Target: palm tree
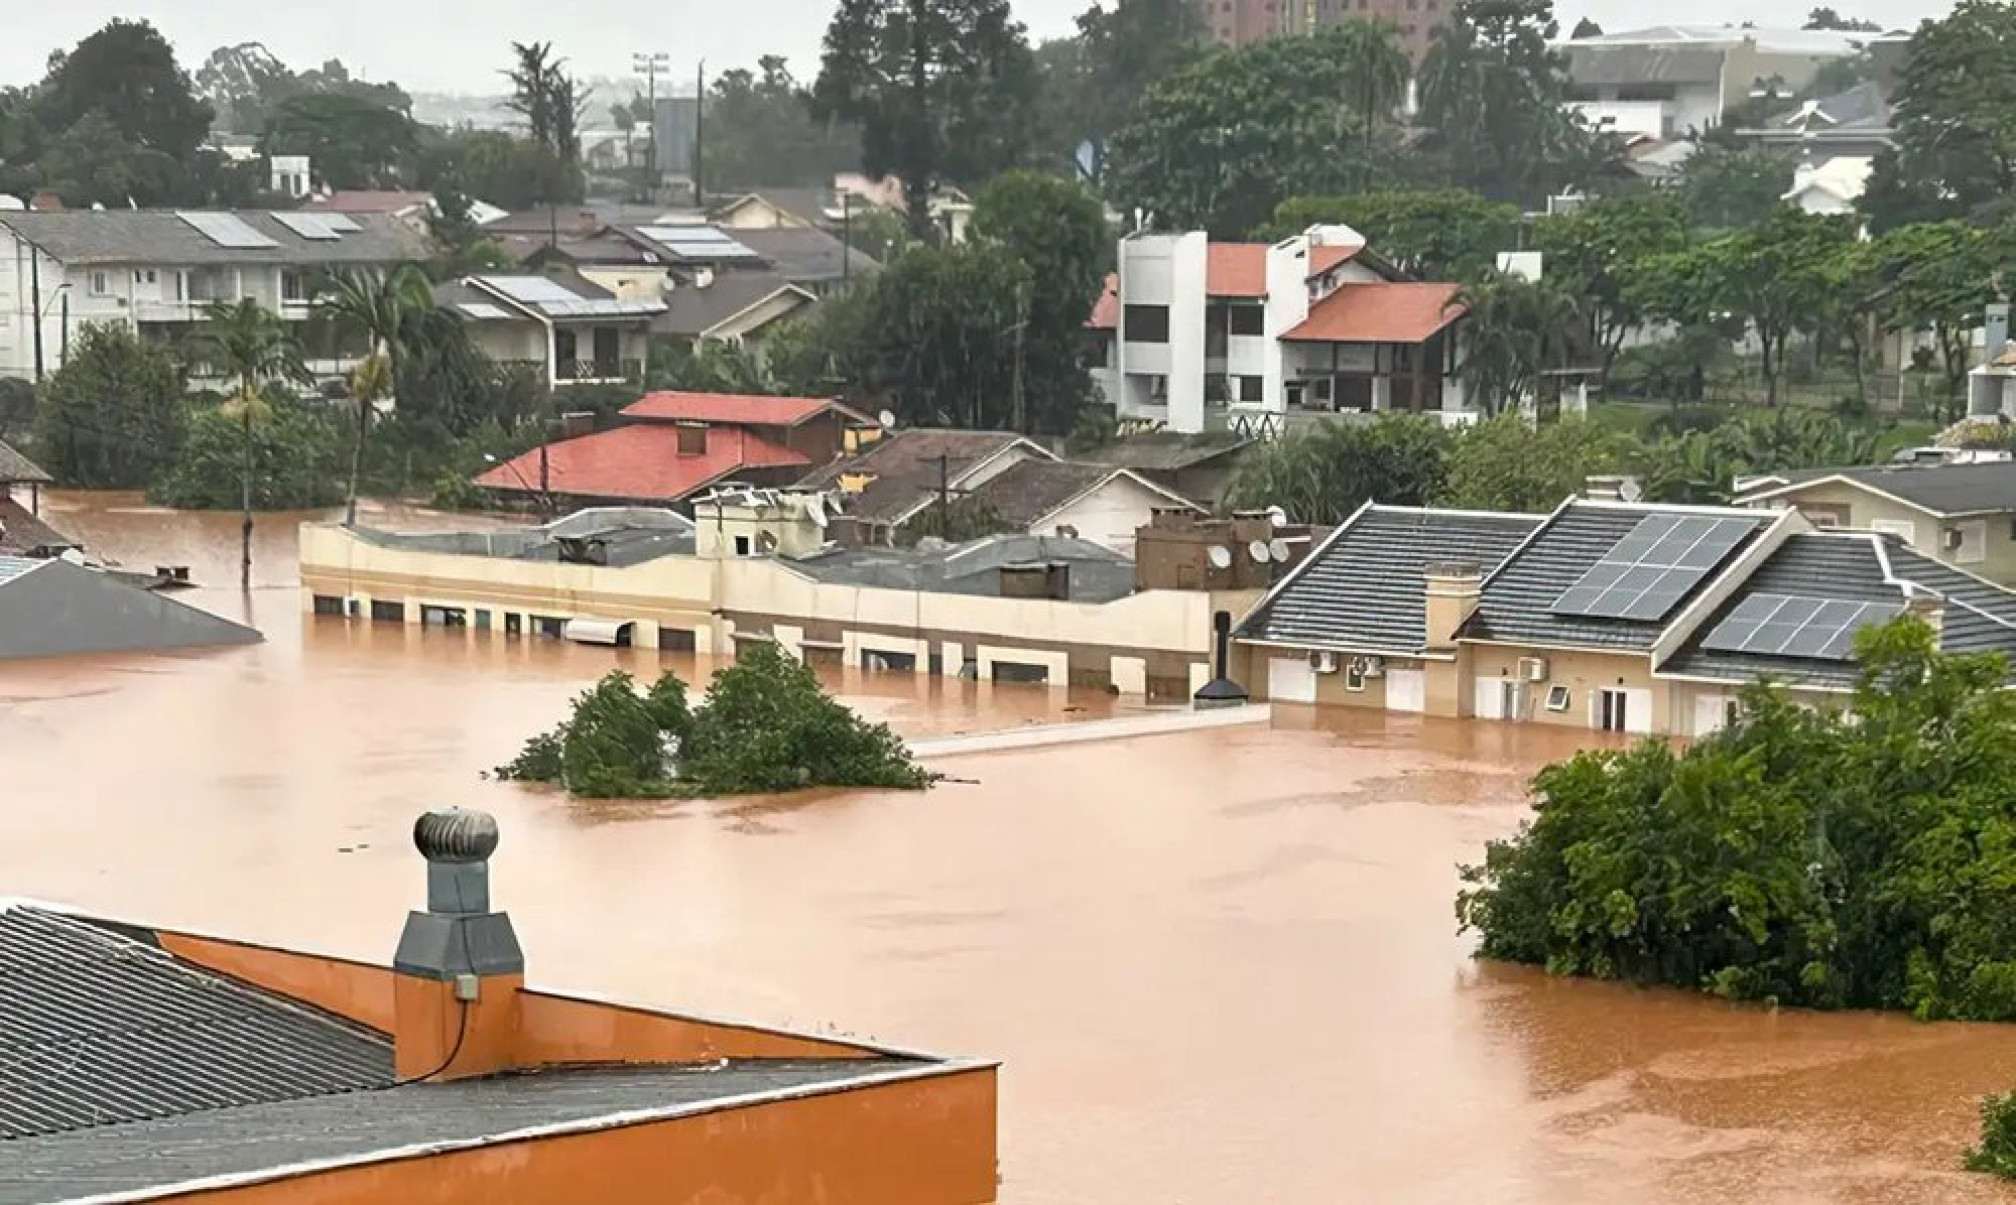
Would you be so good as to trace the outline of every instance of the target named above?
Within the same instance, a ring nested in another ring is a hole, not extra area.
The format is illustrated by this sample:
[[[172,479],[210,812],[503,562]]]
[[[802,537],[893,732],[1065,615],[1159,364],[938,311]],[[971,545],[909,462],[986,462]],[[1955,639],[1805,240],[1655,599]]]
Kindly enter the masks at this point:
[[[1548,370],[1567,367],[1577,348],[1577,334],[1583,327],[1579,301],[1556,285],[1495,272],[1459,291],[1453,303],[1468,307],[1459,335],[1464,353],[1460,369],[1473,396],[1480,399],[1487,415],[1496,415],[1504,406],[1517,404]]]
[[[393,395],[399,375],[399,362],[415,317],[433,309],[431,289],[425,276],[415,264],[405,263],[385,273],[374,269],[330,272],[317,294],[317,314],[368,339],[373,358],[382,357],[382,380],[376,375],[368,378],[380,392],[369,398],[353,387],[357,418],[346,506],[346,525],[355,525],[361,453],[377,398]]]
[[[205,360],[238,383],[234,397],[226,403],[226,413],[234,413],[241,419],[243,435],[241,470],[241,587],[249,591],[251,575],[253,432],[255,419],[269,408],[261,391],[263,384],[283,380],[306,382],[311,379],[303,363],[301,347],[293,331],[277,314],[262,307],[255,298],[213,305],[200,335]]]
[[[1356,82],[1357,98],[1365,125],[1365,147],[1368,165],[1377,128],[1403,101],[1411,74],[1411,61],[1397,39],[1398,30],[1387,22],[1352,19],[1342,23],[1331,32],[1348,75]]]

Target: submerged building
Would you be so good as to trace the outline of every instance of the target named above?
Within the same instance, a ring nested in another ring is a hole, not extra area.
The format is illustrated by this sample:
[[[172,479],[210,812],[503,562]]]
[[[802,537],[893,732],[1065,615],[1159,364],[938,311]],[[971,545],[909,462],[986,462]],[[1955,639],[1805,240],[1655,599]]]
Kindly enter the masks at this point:
[[[257,642],[262,638],[258,631],[140,587],[110,573],[59,556],[34,559],[0,554],[0,659],[116,652],[179,650]]]
[[[718,1201],[861,1205],[979,1205],[996,1199],[996,1065],[607,1001],[531,986],[510,916],[492,904],[488,859],[499,839],[493,819],[451,808],[422,815],[413,836],[427,863],[427,906],[409,914],[389,966],[94,916],[51,905],[0,901],[0,1202],[189,1202],[193,1205],[431,1201],[437,1205]]]

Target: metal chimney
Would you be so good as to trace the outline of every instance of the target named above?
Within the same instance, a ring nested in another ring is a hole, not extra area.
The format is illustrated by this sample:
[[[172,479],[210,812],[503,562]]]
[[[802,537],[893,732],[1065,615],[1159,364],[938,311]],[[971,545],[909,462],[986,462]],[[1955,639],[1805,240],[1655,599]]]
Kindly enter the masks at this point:
[[[1229,656],[1231,617],[1230,612],[1219,611],[1214,614],[1215,652],[1215,676],[1193,695],[1193,706],[1199,709],[1231,707],[1245,704],[1249,698],[1248,691],[1229,678]]]

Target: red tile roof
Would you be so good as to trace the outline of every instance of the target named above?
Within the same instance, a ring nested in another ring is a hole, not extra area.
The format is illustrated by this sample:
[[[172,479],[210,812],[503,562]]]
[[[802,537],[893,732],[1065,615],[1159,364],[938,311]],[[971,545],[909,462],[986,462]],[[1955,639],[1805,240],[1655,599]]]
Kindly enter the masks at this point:
[[[1222,243],[1214,242],[1207,245],[1206,294],[1215,297],[1239,297],[1262,298],[1267,294],[1265,263],[1268,243]]]
[[[804,466],[812,462],[805,455],[767,440],[744,428],[731,426],[709,428],[706,453],[682,454],[678,451],[679,427],[643,422],[553,443],[547,446],[549,488],[554,494],[642,501],[677,501],[741,469]],[[492,489],[534,494],[539,491],[540,454],[535,448],[476,477],[475,484]]]
[[[1095,302],[1090,316],[1085,324],[1088,328],[1107,331],[1117,330],[1119,316],[1118,273],[1109,273],[1105,278],[1102,292]]]
[[[1364,282],[1344,284],[1313,306],[1305,320],[1280,337],[1283,341],[1419,343],[1461,317],[1467,308],[1453,303],[1461,285],[1442,282]]]
[[[1311,248],[1308,277],[1319,276],[1352,259],[1365,249],[1363,243],[1334,245],[1316,245]]]
[[[672,391],[658,391],[645,394],[641,399],[624,408],[622,414],[627,418],[666,421],[695,421],[720,424],[785,427],[796,426],[835,406],[833,399],[825,398]]]

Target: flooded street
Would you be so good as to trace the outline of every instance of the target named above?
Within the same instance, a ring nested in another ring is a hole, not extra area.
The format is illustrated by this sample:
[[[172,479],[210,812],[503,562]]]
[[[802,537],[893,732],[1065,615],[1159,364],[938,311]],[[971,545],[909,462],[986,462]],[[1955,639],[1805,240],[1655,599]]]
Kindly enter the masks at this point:
[[[302,616],[293,578],[294,518],[261,515],[252,594],[236,590],[236,516],[154,512],[131,497],[55,494],[45,512],[95,551],[137,567],[187,562],[203,587],[179,597],[262,628],[267,643],[211,653],[0,663],[0,892],[384,962],[424,881],[408,832],[420,809],[457,803],[495,811],[504,830],[493,885],[523,939],[531,982],[1002,1060],[1001,1200],[1020,1203],[1449,1202],[1927,1202],[2016,1200],[1989,1180],[1956,1170],[1980,1093],[2016,1088],[2016,1028],[1736,1008],[1696,995],[1568,981],[1472,961],[1452,922],[1456,867],[1519,823],[1526,774],[1575,748],[1573,732],[1285,709],[1273,725],[958,758],[941,767],[965,780],[925,793],[828,793],[724,802],[588,805],[482,778],[610,665],[705,675],[688,657]],[[851,673],[832,684],[854,704],[914,736],[1108,713],[1104,696]],[[372,510],[371,524],[467,526],[467,519]]]

